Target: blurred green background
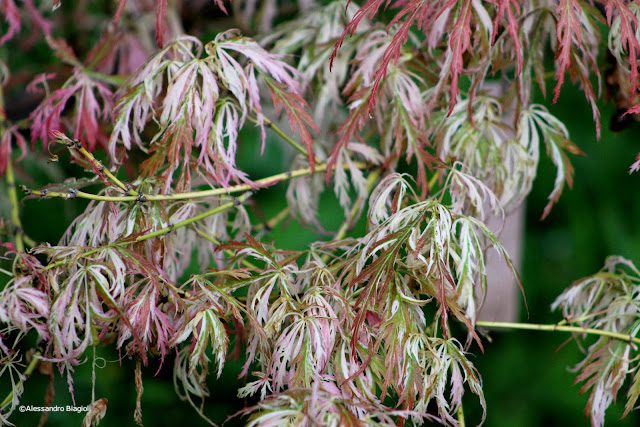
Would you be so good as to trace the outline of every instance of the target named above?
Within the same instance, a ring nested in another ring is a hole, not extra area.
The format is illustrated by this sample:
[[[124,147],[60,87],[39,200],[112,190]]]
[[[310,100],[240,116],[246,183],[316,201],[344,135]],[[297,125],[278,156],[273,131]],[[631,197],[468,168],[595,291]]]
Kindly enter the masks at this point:
[[[619,254],[640,264],[640,195],[640,174],[628,175],[628,169],[640,147],[640,124],[635,124],[621,132],[610,132],[608,122],[615,107],[602,101],[603,131],[601,141],[596,141],[590,109],[579,90],[567,85],[558,103],[550,106],[550,100],[542,100],[569,128],[573,140],[586,153],[586,157],[573,157],[575,184],[573,190],[566,190],[546,221],[539,220],[555,178],[555,169],[545,157],[527,205],[522,274],[530,315],[522,312],[519,320],[538,323],[556,322],[560,316],[550,312],[550,304],[561,291],[575,280],[598,270],[608,255]],[[487,427],[589,425],[583,411],[588,397],[579,393],[579,385],[573,385],[575,375],[568,369],[581,360],[581,352],[566,334],[541,332],[513,332],[491,333],[494,342],[486,344],[484,354],[474,347],[472,359],[482,375],[488,408]],[[198,426],[206,424],[187,403],[181,402],[174,392],[171,377],[172,358],[168,358],[161,369],[154,363],[144,369],[143,419],[146,426]],[[96,397],[106,397],[109,401],[107,414],[100,426],[119,427],[132,425],[136,391],[133,381],[134,364],[128,360],[118,361],[118,354],[111,349],[99,348],[99,355],[107,360],[106,366],[97,372]],[[39,241],[57,242],[66,227],[85,205],[82,201],[24,201],[22,215],[24,226],[31,237]],[[228,361],[222,377],[210,380],[211,397],[205,402],[204,411],[214,421],[220,423],[249,403],[236,398],[236,391],[243,381],[237,379],[242,361]],[[241,166],[256,178],[289,169],[289,154],[274,137],[270,137],[264,155],[260,156],[255,131],[244,132],[239,160]],[[62,180],[64,176],[82,176],[82,171],[67,164],[68,157],[61,156],[57,166],[48,165],[46,155],[40,153],[29,156],[18,168],[18,181],[32,187]],[[293,220],[284,223],[262,240],[273,240],[279,248],[303,249],[312,241],[325,238]],[[258,208],[252,208],[256,219],[269,218],[285,206],[284,185],[259,193],[255,198]],[[91,366],[87,363],[78,367],[75,384],[75,398],[78,405],[89,404],[91,394]],[[37,374],[28,380],[22,404],[42,405],[46,387],[46,377]],[[332,197],[323,198],[321,220],[328,229],[335,230],[343,218]],[[637,412],[620,421],[624,399],[621,395],[620,402],[607,412],[607,425],[631,426],[640,424],[640,417]],[[51,413],[47,426],[79,426],[83,416],[67,413]],[[55,404],[64,405],[72,403],[65,380],[57,376]],[[19,427],[37,425],[39,414],[16,412],[11,419]],[[480,418],[480,412],[473,398],[465,400],[468,425],[475,425]],[[243,425],[242,418],[233,418],[226,425]]]

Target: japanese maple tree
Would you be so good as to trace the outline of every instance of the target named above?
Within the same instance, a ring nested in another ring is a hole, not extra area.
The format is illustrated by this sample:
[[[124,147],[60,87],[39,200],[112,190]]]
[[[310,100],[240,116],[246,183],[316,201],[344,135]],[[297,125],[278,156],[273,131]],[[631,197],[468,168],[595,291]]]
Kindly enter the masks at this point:
[[[72,397],[77,366],[95,361],[98,346],[115,348],[122,359],[133,359],[138,400],[132,418],[142,424],[143,367],[171,364],[176,392],[207,420],[208,379],[220,376],[229,357],[241,358],[245,383],[237,394],[254,402],[239,414],[251,426],[292,425],[399,425],[429,422],[464,426],[463,394],[475,395],[486,412],[481,375],[469,356],[489,345],[485,328],[515,328],[569,332],[586,350],[576,378],[589,395],[587,413],[593,426],[602,426],[605,412],[617,397],[626,400],[625,415],[635,408],[640,392],[640,271],[627,259],[609,256],[602,270],[569,286],[552,304],[562,318],[552,326],[478,321],[478,311],[488,290],[486,255],[489,250],[499,253],[520,283],[519,275],[500,239],[485,223],[490,216],[504,217],[521,205],[531,190],[543,151],[556,167],[556,179],[541,217],[546,218],[573,178],[572,156],[581,154],[564,124],[533,96],[552,82],[548,103],[556,102],[566,84],[578,85],[591,109],[598,136],[602,125],[597,102],[603,84],[599,61],[605,48],[615,65],[614,72],[628,117],[639,113],[640,2],[631,0],[470,0],[264,1],[115,0],[108,2],[1,0],[0,71],[0,174],[6,182],[0,195],[11,208],[0,224],[6,280],[0,292],[0,381],[12,387],[0,400],[0,425],[9,424],[36,365],[49,366],[66,379]],[[20,219],[24,203],[46,204],[51,198],[89,200],[85,210],[72,221],[59,241],[36,242]],[[16,168],[43,150],[55,161],[70,161],[86,172],[38,189],[16,183]],[[269,176],[255,176],[241,167],[238,151],[254,144],[262,151],[282,143],[291,168]],[[285,250],[269,237],[269,231],[290,216],[326,236],[300,251]],[[284,182],[287,208],[268,220],[259,219],[254,195]],[[190,7],[234,18],[213,34],[202,22],[185,23]],[[35,69],[12,59],[13,50],[43,46],[52,55]],[[339,204],[345,218],[338,230],[326,230],[319,213],[327,197]],[[107,396],[95,396],[82,425],[96,426],[108,411]],[[8,93],[26,93],[34,102],[25,115],[9,115]],[[76,17],[79,35],[65,38],[63,9]],[[629,160],[631,172],[640,170],[640,157]],[[365,232],[355,226],[364,217]]]

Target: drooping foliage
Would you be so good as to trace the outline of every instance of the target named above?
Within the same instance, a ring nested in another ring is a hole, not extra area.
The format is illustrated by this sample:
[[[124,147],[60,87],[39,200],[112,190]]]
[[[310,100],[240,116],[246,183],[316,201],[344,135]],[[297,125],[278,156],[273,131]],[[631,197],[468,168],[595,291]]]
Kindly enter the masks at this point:
[[[0,425],[9,424],[36,363],[56,365],[73,397],[75,369],[92,357],[101,342],[137,362],[134,382],[139,396],[133,419],[141,424],[142,367],[170,364],[177,394],[206,419],[209,377],[220,377],[231,354],[242,359],[245,383],[237,395],[259,402],[242,411],[249,425],[394,425],[427,421],[459,426],[465,390],[475,397],[486,414],[482,379],[469,354],[487,345],[478,330],[478,312],[489,289],[487,253],[495,250],[521,282],[497,232],[486,225],[490,218],[502,218],[521,205],[531,190],[544,151],[555,167],[556,176],[543,219],[573,180],[572,156],[583,154],[563,123],[533,97],[538,89],[555,104],[566,84],[578,84],[590,106],[598,137],[602,122],[596,103],[603,85],[598,56],[604,45],[616,65],[615,74],[627,116],[639,114],[640,3],[623,0],[403,0],[260,2],[253,0],[214,1],[124,0],[86,7],[86,3],[0,0],[0,169],[10,215],[0,221],[6,282],[0,291],[0,379],[12,387],[0,410]],[[605,412],[628,382],[626,413],[632,411],[640,393],[638,353],[640,274],[630,261],[611,257],[602,271],[571,286],[554,303],[585,347],[585,359],[577,366],[592,426],[602,426]],[[44,150],[54,163],[60,156],[78,165],[88,177],[67,179],[38,189],[24,188],[26,199],[86,199],[90,201],[57,242],[36,242],[29,238],[29,224],[21,224],[16,178],[26,156],[37,157]],[[261,153],[280,143],[290,168],[272,176],[255,176],[242,168],[241,150],[256,148]],[[318,231],[319,239],[296,251],[281,249],[268,233],[288,216]],[[287,209],[264,221],[254,193],[287,182]],[[49,50],[53,59],[38,70],[22,69],[10,52],[35,46]],[[327,197],[340,206],[345,218],[339,230],[328,231],[319,209]],[[93,401],[83,425],[97,425],[108,411],[106,396]],[[81,37],[64,38],[67,15],[75,16]],[[225,28],[212,34],[203,13],[220,16]],[[18,97],[30,97],[33,105],[23,112],[13,106]],[[367,229],[358,236],[353,227],[362,217]],[[640,156],[629,170],[640,170]]]

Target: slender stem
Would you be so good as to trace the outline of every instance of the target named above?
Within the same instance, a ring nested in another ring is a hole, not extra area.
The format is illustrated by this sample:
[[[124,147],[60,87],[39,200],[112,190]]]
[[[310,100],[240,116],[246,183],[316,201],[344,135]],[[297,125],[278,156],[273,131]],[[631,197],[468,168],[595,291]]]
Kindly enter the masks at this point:
[[[217,214],[243,203],[251,196],[251,192],[247,192],[232,201],[221,205],[215,208],[208,210],[179,222],[157,230],[143,234],[131,239],[120,240],[107,245],[95,248],[81,254],[81,257],[87,257],[97,253],[105,248],[109,248],[126,246],[130,244],[137,243],[154,238],[163,236],[177,229],[189,225],[213,215]],[[71,258],[66,258],[49,264],[43,269],[46,271],[64,265]]]
[[[32,190],[22,186],[23,191],[28,195],[37,196],[43,198],[61,198],[69,200],[70,199],[79,198],[98,201],[111,202],[119,202],[134,201],[138,200],[138,196],[107,196],[89,193],[72,189],[67,192],[50,191],[46,189],[40,190]],[[149,200],[148,196],[145,200]]]
[[[94,165],[98,171],[102,173],[115,185],[128,194],[137,195],[136,191],[130,188],[116,177],[109,169],[104,167],[101,162],[94,157],[94,155],[81,145],[77,150]]]
[[[134,239],[118,241],[102,247],[92,249],[83,253],[81,257],[88,257],[106,248],[123,246],[166,235],[174,230],[194,223],[212,215],[222,212],[246,201],[251,195],[250,190],[255,187],[245,184],[231,187],[214,189],[197,192],[185,193],[163,196],[145,196],[145,200],[177,200],[227,194],[242,191],[246,192],[232,201],[167,227],[138,236]],[[78,191],[73,193],[47,192],[41,191],[31,193],[36,195],[68,198],[78,197],[82,194],[90,196],[95,200],[108,201],[128,201],[139,200],[141,196],[98,196]],[[279,174],[256,181],[257,186],[267,186],[294,178],[312,174],[310,167],[297,170]],[[70,258],[66,258],[46,265],[45,270],[53,269],[65,264]],[[315,172],[326,170],[326,163],[315,167]],[[366,168],[366,164],[358,164],[358,167]]]
[[[176,229],[189,225],[206,218],[229,209],[242,203],[248,199],[251,195],[251,193],[247,192],[237,198],[233,201],[223,204],[215,208],[208,210],[179,222],[149,233],[144,234],[135,238],[132,242],[141,242],[149,239],[166,235]],[[127,245],[130,242],[126,241]]]
[[[96,344],[92,345],[92,372],[91,379],[92,383],[91,392],[91,403],[95,402],[95,396],[96,374]]]
[[[136,191],[132,189],[117,178],[109,169],[104,167],[101,161],[100,161],[80,143],[70,139],[65,136],[60,139],[59,142],[65,145],[70,149],[75,149],[91,164],[98,174],[103,174],[113,184],[127,194],[134,196],[139,195]]]
[[[305,156],[309,155],[308,154],[307,150],[301,145],[284,132],[276,123],[267,118],[264,118],[264,122],[265,126],[269,127],[281,138],[288,144],[296,150]]]
[[[465,417],[464,415],[464,411],[462,403],[461,402],[457,412],[458,427],[466,427]]]
[[[83,69],[83,73],[95,79],[115,86],[119,86],[124,84],[127,80],[126,76],[118,75],[110,75],[87,69]]]
[[[272,218],[265,223],[263,226],[270,230],[274,228],[287,218],[289,217],[291,210],[292,209],[288,206],[285,208]]]
[[[640,339],[627,334],[591,328],[586,328],[575,326],[552,324],[538,324],[526,323],[504,322],[481,321],[477,321],[475,325],[482,327],[501,329],[516,329],[525,330],[548,331],[554,332],[557,331],[602,336],[629,342],[630,343],[640,344]]]
[[[257,224],[254,228],[255,231],[260,231],[264,230],[269,231],[274,228],[287,218],[288,218],[291,210],[289,206],[287,206],[270,219],[268,221]]]
[[[310,175],[316,173],[326,171],[327,164],[320,164],[315,167],[313,171],[309,168],[304,168],[278,174],[257,180],[253,185],[249,184],[241,184],[224,188],[215,188],[207,190],[161,195],[144,195],[110,196],[100,195],[73,190],[66,192],[62,192],[43,190],[31,190],[23,188],[28,194],[46,198],[60,198],[67,199],[80,198],[99,201],[120,202],[128,202],[141,200],[142,197],[144,201],[172,201],[203,198],[248,191],[262,187],[268,187],[291,179]],[[364,163],[354,163],[357,168],[364,169],[368,166]]]
[[[440,171],[436,171],[431,178],[428,183],[429,192],[430,191],[432,191],[435,186],[437,182],[440,177]]]
[[[26,379],[31,375],[37,366],[39,362],[40,352],[34,353],[30,362],[27,366],[23,374],[24,378],[20,382],[19,384],[23,384]],[[13,399],[13,390],[8,393],[8,394],[5,398],[0,405],[0,410],[2,410],[10,404]]]
[[[11,221],[16,229],[15,238],[15,244],[17,252],[23,252],[24,250],[23,230],[19,214],[19,207],[16,189],[15,177],[11,155],[11,147],[9,147],[9,158],[7,159],[6,176],[11,213]],[[6,119],[3,88],[0,83],[0,123],[3,123]],[[0,135],[4,134],[4,129],[0,126]]]
[[[23,229],[23,238],[24,242],[27,246],[32,248],[36,246],[38,243],[34,240],[25,234]]]
[[[8,189],[8,193],[11,210],[11,221],[16,229],[15,238],[15,245],[18,252],[24,252],[24,238],[22,226],[19,213],[19,204],[16,190],[15,177],[13,166],[11,157],[7,160],[6,174],[6,178]]]

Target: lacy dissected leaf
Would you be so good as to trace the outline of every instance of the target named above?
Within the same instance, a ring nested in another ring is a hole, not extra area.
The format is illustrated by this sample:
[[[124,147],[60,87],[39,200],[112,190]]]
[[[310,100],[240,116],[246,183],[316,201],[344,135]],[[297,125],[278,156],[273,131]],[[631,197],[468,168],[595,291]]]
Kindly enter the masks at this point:
[[[22,19],[24,14],[28,17],[32,28],[37,28],[40,32],[46,36],[51,36],[51,23],[43,17],[39,9],[32,0],[23,0],[17,4],[14,0],[3,0],[0,4],[0,14],[8,26],[6,32],[0,36],[0,47],[16,37],[22,27]],[[17,5],[21,4],[23,10]]]
[[[453,212],[446,206],[433,199],[418,202],[404,179],[397,175],[390,175],[381,182],[373,194],[375,198],[370,201],[369,217],[373,224],[372,228],[347,255],[342,275],[351,282],[351,289],[357,294],[356,305],[357,309],[351,345],[356,346],[360,330],[363,326],[368,312],[376,310],[377,305],[387,297],[389,292],[405,280],[409,280],[410,298],[416,300],[435,299],[439,314],[436,318],[447,336],[449,328],[448,323],[449,314],[469,327],[470,338],[474,336],[473,327],[476,308],[474,299],[477,292],[486,287],[486,276],[484,256],[485,240],[499,252],[513,269],[504,250],[497,239],[484,224],[474,218]]]
[[[393,32],[391,41],[385,49],[376,71],[372,87],[373,95],[368,104],[372,108],[376,101],[375,94],[382,80],[386,76],[388,66],[400,58],[402,48],[409,39],[412,27],[417,27],[427,37],[429,46],[434,47],[447,35],[447,48],[441,63],[440,79],[436,96],[448,83],[450,110],[455,105],[459,91],[459,79],[465,68],[464,53],[471,52],[482,43],[489,44],[493,30],[493,23],[482,1],[476,0],[455,1],[412,0],[395,2],[376,0],[368,0],[354,16],[336,45],[333,58],[348,35],[353,35],[362,20],[366,17],[372,20],[382,7],[391,5],[400,9],[391,21],[392,24],[397,24]]]
[[[637,337],[640,332],[640,271],[628,260],[621,257],[609,257],[602,271],[578,281],[559,296],[552,306],[553,310],[560,307],[566,320],[585,328],[597,329],[632,338]],[[605,412],[615,399],[628,377],[631,384],[629,389],[625,415],[632,410],[638,397],[638,384],[637,373],[640,368],[637,355],[637,345],[627,340],[606,336],[602,336],[587,347],[585,359],[575,367],[579,372],[576,382],[583,382],[581,392],[590,392],[586,411],[591,420],[591,424],[598,427],[603,425]],[[587,336],[577,336],[582,341],[587,341]]]
[[[610,28],[608,44],[609,50],[615,57],[619,64],[627,64],[623,69],[628,77],[629,87],[628,91],[632,94],[636,93],[638,86],[638,56],[640,53],[640,41],[637,35],[639,30],[640,5],[634,2],[627,2],[620,0],[607,0],[605,3],[605,11],[607,23]]]
[[[573,183],[573,167],[567,154],[583,155],[582,151],[570,141],[568,130],[564,124],[540,105],[531,105],[528,110],[522,112],[520,119],[518,136],[521,146],[531,153],[536,165],[539,150],[540,138],[544,142],[547,153],[556,167],[556,177],[553,190],[548,197],[549,201],[544,210],[542,218],[546,217],[561,195],[565,182],[570,188]]]
[[[285,109],[292,128],[298,130],[312,160],[312,141],[309,129],[315,129],[315,124],[306,110],[306,103],[300,96],[299,73],[277,55],[267,52],[254,41],[241,36],[235,31],[228,31],[217,35],[213,41],[205,45],[195,38],[183,37],[170,44],[149,60],[145,66],[133,77],[126,90],[121,92],[116,109],[116,121],[109,145],[112,157],[116,158],[116,148],[120,143],[128,150],[135,144],[144,149],[149,146],[153,155],[142,165],[147,176],[161,172],[167,191],[171,186],[174,173],[180,170],[180,186],[189,187],[191,179],[190,168],[195,164],[207,178],[226,186],[233,181],[248,181],[247,175],[235,166],[239,132],[248,119],[255,120],[261,128],[263,144],[265,120],[263,115],[258,78],[266,81],[276,105]],[[142,135],[155,122],[159,123],[149,144],[142,141]]]
[[[30,115],[32,141],[41,140],[46,147],[57,131],[68,131],[73,134],[74,139],[80,140],[90,151],[94,150],[98,144],[105,144],[107,138],[100,124],[110,115],[113,99],[112,90],[105,84],[91,78],[81,70],[75,70],[73,74],[62,87],[50,93]],[[73,115],[71,122],[65,122],[62,115],[68,109],[68,104],[72,98],[74,102]],[[36,79],[33,84],[46,84],[46,80]]]
[[[557,42],[556,61],[556,85],[554,91],[554,103],[559,98],[560,92],[565,80],[565,76],[568,71],[573,80],[578,80],[584,93],[592,108],[593,118],[596,124],[596,133],[599,138],[601,129],[599,109],[596,104],[597,94],[591,82],[591,73],[595,74],[600,81],[600,76],[596,58],[599,40],[599,33],[595,19],[597,11],[585,3],[578,0],[561,0],[557,2],[556,13],[558,21],[556,29]]]

